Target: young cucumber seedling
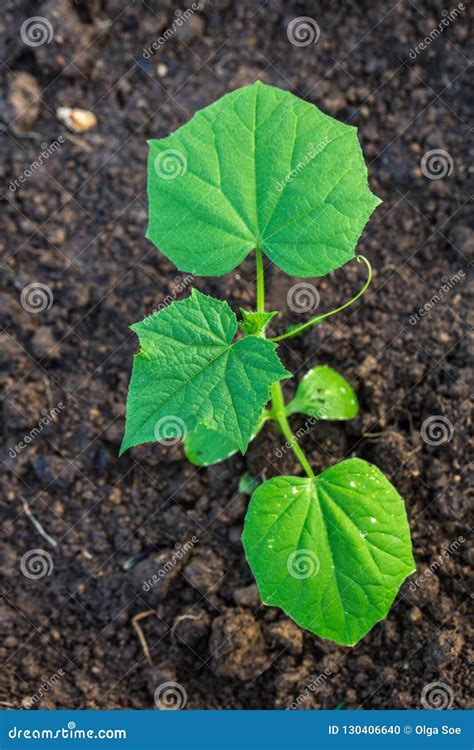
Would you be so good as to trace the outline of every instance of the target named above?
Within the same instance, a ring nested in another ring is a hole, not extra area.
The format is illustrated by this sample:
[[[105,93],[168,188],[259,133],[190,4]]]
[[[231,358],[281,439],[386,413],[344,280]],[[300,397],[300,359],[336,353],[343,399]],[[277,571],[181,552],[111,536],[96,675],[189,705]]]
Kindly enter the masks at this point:
[[[143,443],[182,436],[187,457],[197,465],[210,465],[246,448],[267,420],[276,422],[300,464],[303,476],[282,476],[268,480],[253,490],[242,537],[245,552],[264,604],[280,607],[299,625],[318,635],[345,645],[355,644],[379,621],[385,618],[402,582],[414,569],[408,522],[402,498],[378,468],[365,461],[352,457],[318,473],[310,464],[288,422],[295,412],[320,420],[354,419],[359,408],[354,390],[343,377],[327,366],[315,366],[300,382],[293,400],[285,404],[280,381],[291,376],[275,353],[278,344],[353,303],[370,284],[371,270],[367,259],[358,256],[368,267],[368,280],[360,292],[346,304],[270,339],[264,331],[275,312],[265,311],[263,256],[286,273],[301,277],[321,277],[355,257],[355,246],[370,215],[380,201],[368,188],[367,171],[355,128],[341,123],[289,93],[259,82],[228,94],[196,114],[188,123],[164,139],[150,141],[148,176],[149,214],[148,237],[180,270],[198,275],[218,276],[231,272],[253,251],[256,261],[256,311],[243,310],[240,325],[228,304],[194,290],[188,298],[173,303],[132,326],[140,341],[140,352],[135,356],[128,396],[125,434],[121,451]]]

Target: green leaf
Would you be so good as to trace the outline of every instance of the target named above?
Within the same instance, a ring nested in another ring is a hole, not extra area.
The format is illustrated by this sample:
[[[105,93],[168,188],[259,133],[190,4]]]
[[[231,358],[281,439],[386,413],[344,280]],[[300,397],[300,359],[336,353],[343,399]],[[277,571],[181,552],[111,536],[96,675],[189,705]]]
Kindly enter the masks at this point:
[[[270,320],[279,313],[275,312],[261,312],[247,311],[242,308],[240,308],[242,314],[243,320],[239,325],[240,328],[245,335],[251,335],[262,336]]]
[[[213,276],[230,272],[258,245],[277,266],[287,273],[304,277],[325,275],[354,257],[355,247],[366,222],[380,201],[368,188],[366,167],[355,127],[346,125],[323,113],[314,106],[280,89],[258,83],[233,91],[199,112],[186,124],[165,139],[149,141],[148,192],[150,210],[147,236],[180,270]]]
[[[358,402],[357,397],[352,387],[345,378],[328,366],[321,365],[311,369],[299,383],[295,396],[287,405],[287,414],[301,413],[322,420],[347,420],[355,418],[358,412]]]
[[[238,487],[238,492],[244,494],[251,495],[259,485],[259,481],[256,477],[252,477],[249,472],[246,472],[240,477]]]
[[[275,352],[275,345],[266,340],[252,336],[231,343],[237,329],[237,319],[228,304],[194,290],[189,298],[172,304],[131,327],[138,335],[141,347],[139,353],[135,355],[127,402],[126,427],[121,453],[132,446],[157,440],[163,442],[168,438],[176,439],[201,425],[218,432],[233,441],[243,453],[257,427],[264,407],[269,397],[269,388],[273,382],[291,375],[283,367]]]
[[[189,461],[197,466],[209,466],[220,462],[233,455],[239,451],[238,447],[235,442],[223,435],[215,431],[202,426],[199,426],[191,432],[187,434],[184,440],[184,448],[186,457]]]
[[[240,450],[234,441],[215,431],[202,426],[199,426],[187,435],[184,440],[184,448],[187,459],[192,463],[198,466],[210,466],[225,460]],[[268,418],[268,413],[264,412],[260,419],[254,432],[249,440],[253,440],[259,432]]]
[[[247,559],[256,579],[263,603],[280,607],[301,626],[318,635],[345,645],[354,645],[379,621],[385,618],[401,584],[414,570],[409,529],[403,501],[393,486],[376,467],[360,459],[349,459],[324,471],[313,480],[289,476],[270,479],[257,489],[251,499],[242,537]]]

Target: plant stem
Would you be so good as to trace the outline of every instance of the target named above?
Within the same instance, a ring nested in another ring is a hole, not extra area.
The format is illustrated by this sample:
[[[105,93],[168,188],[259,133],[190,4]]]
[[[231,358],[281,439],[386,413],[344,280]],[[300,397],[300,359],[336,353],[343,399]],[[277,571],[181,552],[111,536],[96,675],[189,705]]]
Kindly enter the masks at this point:
[[[279,336],[268,339],[274,342],[278,342],[282,340],[299,334],[311,326],[316,324],[324,319],[337,313],[349,307],[359,299],[364,293],[370,284],[372,279],[372,270],[370,262],[363,255],[358,255],[357,259],[360,263],[361,259],[367,265],[368,271],[368,277],[365,283],[359,292],[355,296],[339,307],[323,314],[315,317],[306,322]]]
[[[265,303],[264,299],[265,293],[264,282],[263,255],[261,249],[258,247],[256,247],[256,269],[257,291],[257,312],[265,312]]]
[[[271,386],[270,392],[272,400],[272,414],[273,418],[278,424],[280,428],[309,478],[314,480],[314,474],[308,461],[305,456],[292,432],[287,419],[282,389],[279,380]]]
[[[272,401],[272,407],[270,411],[265,410],[263,420],[259,426],[260,428],[266,419],[272,419],[278,424],[282,432],[309,478],[314,480],[314,474],[309,463],[299,445],[296,438],[293,434],[287,419],[283,392],[279,381],[277,381],[270,387],[270,393]],[[264,281],[263,258],[262,252],[260,248],[256,246],[256,269],[257,291],[257,312],[265,312],[265,292]]]

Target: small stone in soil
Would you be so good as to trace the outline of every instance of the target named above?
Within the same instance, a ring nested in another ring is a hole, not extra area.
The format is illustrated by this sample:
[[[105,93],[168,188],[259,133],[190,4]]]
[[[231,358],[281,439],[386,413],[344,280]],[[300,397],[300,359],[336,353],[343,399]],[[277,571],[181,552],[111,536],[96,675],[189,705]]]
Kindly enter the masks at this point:
[[[52,360],[57,360],[60,356],[60,345],[55,340],[51,328],[46,326],[42,326],[36,330],[31,340],[31,346],[33,355],[38,359],[41,359],[46,356]]]
[[[215,591],[219,582],[224,575],[223,561],[212,549],[204,548],[202,550],[198,550],[186,567],[183,572],[184,577],[192,586],[198,590],[201,595],[206,596],[211,592]]]
[[[260,599],[257,587],[254,583],[248,586],[235,589],[233,596],[235,603],[239,606],[248,608],[254,610],[260,605]]]
[[[265,629],[265,635],[267,640],[271,646],[279,651],[286,651],[291,654],[296,655],[302,654],[303,648],[303,631],[294,623],[290,620],[284,619],[266,626]]]
[[[217,676],[224,677],[232,677],[245,681],[256,679],[270,664],[266,651],[266,647],[260,625],[250,613],[228,610],[226,613],[216,618],[213,623],[210,641],[210,650],[212,657],[212,666]]]
[[[14,120],[13,129],[20,131],[27,131],[31,128],[38,117],[40,112],[41,102],[41,90],[36,79],[29,72],[19,71],[11,78],[10,91],[8,96],[7,105],[9,112],[9,120]]]

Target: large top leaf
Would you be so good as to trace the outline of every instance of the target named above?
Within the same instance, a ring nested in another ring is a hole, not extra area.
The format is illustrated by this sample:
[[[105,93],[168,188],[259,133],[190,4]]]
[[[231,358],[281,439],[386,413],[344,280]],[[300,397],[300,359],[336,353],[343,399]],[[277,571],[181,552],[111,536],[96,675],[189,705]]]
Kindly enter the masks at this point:
[[[229,438],[244,452],[251,437],[255,431],[269,396],[269,387],[275,381],[290,375],[283,367],[275,352],[275,345],[265,339],[249,336],[231,344],[237,329],[237,319],[228,304],[193,290],[192,295],[183,301],[174,303],[131,327],[139,336],[141,351],[135,356],[127,403],[126,431],[120,453],[132,446],[147,442],[179,437],[201,425],[214,430]]]
[[[358,459],[349,459],[324,471],[313,480],[288,476],[271,479],[259,487],[252,496],[242,538],[247,558],[254,574],[264,603],[280,607],[300,625],[322,637],[347,645],[353,645],[377,622],[385,617],[402,582],[414,569],[409,530],[403,501],[393,486],[375,466]]]
[[[355,128],[341,123],[288,92],[257,82],[251,86],[235,90],[199,112],[186,124],[164,139],[150,141],[148,178],[149,224],[147,236],[183,271],[192,271],[200,275],[221,275],[235,268],[255,246],[259,246],[273,262],[289,274],[304,276],[322,276],[351,259],[360,234],[371,213],[380,202],[367,185],[367,171]]]

